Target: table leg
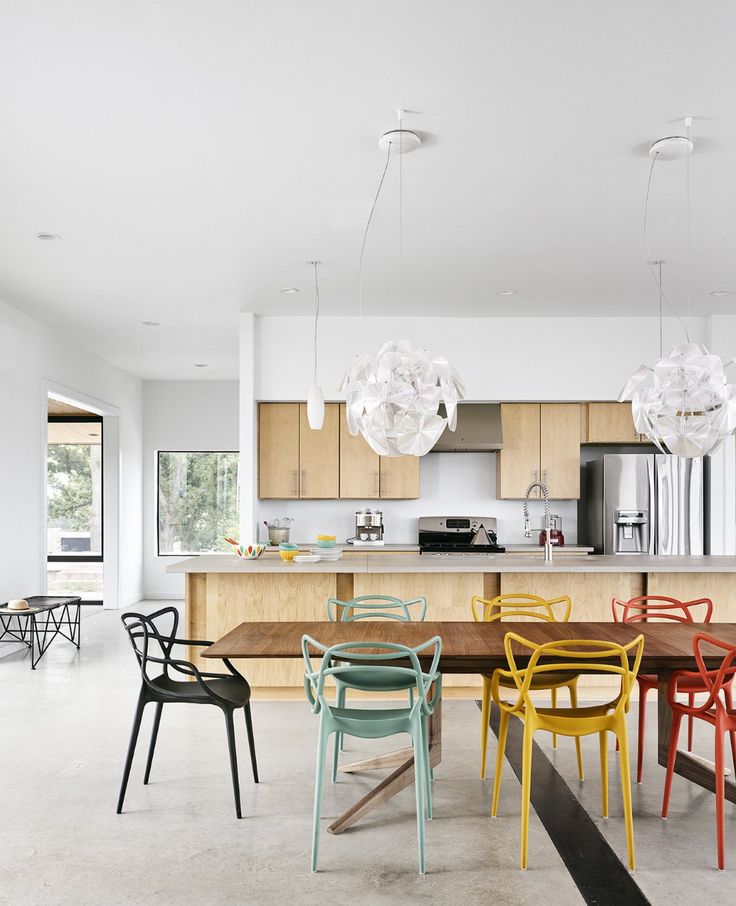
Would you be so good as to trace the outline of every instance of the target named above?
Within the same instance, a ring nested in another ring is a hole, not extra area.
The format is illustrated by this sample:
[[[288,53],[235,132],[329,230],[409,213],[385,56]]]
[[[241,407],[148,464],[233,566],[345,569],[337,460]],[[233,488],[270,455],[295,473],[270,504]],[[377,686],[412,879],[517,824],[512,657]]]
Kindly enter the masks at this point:
[[[409,753],[400,766],[328,827],[328,831],[333,834],[341,833],[403,789],[414,783],[414,765],[413,748],[389,755],[397,755],[401,752]],[[434,713],[429,719],[429,760],[431,769],[435,767],[441,762],[441,698],[435,707]],[[385,758],[390,756],[378,756],[378,759]],[[377,759],[367,759],[364,763]]]
[[[672,712],[668,702],[668,687],[672,671],[662,670],[658,676],[658,763],[666,767],[671,736],[672,722]],[[674,767],[674,772],[696,784],[715,793],[715,776],[714,767],[712,763],[691,754],[683,750],[678,749]],[[725,782],[725,796],[729,801],[736,802],[736,784],[728,778]]]

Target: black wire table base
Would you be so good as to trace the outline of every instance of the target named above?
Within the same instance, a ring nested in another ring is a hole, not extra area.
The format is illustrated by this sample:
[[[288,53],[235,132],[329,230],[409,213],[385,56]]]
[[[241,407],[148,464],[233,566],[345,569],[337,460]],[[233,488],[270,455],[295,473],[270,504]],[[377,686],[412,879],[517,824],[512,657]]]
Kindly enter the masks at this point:
[[[0,642],[11,642],[22,643],[29,648],[31,656],[31,668],[35,670],[38,663],[54,639],[59,636],[69,641],[79,649],[81,636],[80,629],[81,597],[59,598],[42,596],[28,598],[29,609],[24,611],[11,610],[5,605],[0,606]]]

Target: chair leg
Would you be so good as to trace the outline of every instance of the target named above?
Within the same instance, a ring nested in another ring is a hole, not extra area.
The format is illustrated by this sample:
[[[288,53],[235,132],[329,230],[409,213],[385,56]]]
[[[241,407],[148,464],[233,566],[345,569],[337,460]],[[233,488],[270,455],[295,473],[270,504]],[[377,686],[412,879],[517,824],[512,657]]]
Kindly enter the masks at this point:
[[[521,870],[526,870],[528,854],[528,830],[530,803],[531,781],[533,741],[533,731],[528,722],[525,722],[523,738],[522,761],[521,813],[521,833],[520,864]]]
[[[680,711],[674,711],[672,717],[672,723],[664,789],[662,811],[662,819],[667,817],[673,775],[678,746],[680,726],[681,725],[682,715]]]
[[[731,730],[729,733],[732,757],[734,768],[736,771],[736,731]],[[727,707],[729,710],[733,710],[733,696],[731,687],[728,686],[723,688],[724,699]]]
[[[557,689],[552,687],[551,692],[551,705],[554,710],[557,706]],[[557,749],[557,734],[553,732],[552,738],[553,749]]]
[[[500,791],[503,764],[505,756],[505,749],[510,715],[508,711],[500,709],[500,717],[497,750],[496,766],[495,770],[491,813],[492,817],[496,817]]]
[[[601,779],[601,793],[602,815],[604,818],[608,818],[608,762],[607,739],[607,731],[599,732],[600,765]]]
[[[648,687],[640,684],[639,689],[638,739],[637,737],[637,784],[642,783],[645,730],[646,712],[646,702],[648,691]]]
[[[343,734],[339,732],[334,733],[332,760],[331,779],[332,783],[336,782],[339,758],[339,754],[343,749]],[[336,691],[336,708],[345,708],[346,687],[338,683]]]
[[[119,795],[117,807],[117,814],[121,814],[128,782],[143,713],[147,700],[143,689],[141,689],[136,708],[123,774]]]
[[[250,701],[245,706],[244,710],[246,727],[250,753],[253,779],[255,783],[259,783],[258,771],[255,744],[253,731]]]
[[[237,762],[237,756],[235,734],[234,729],[233,712],[231,708],[224,711],[226,724],[229,754],[236,814],[238,819],[242,819],[239,780]]]
[[[694,719],[692,715],[688,715],[688,734],[687,751],[691,753],[693,742],[693,729]],[[688,693],[688,703],[689,707],[693,708],[695,704],[695,694],[691,692],[692,693]]]
[[[480,775],[481,779],[485,779],[486,773],[486,767],[488,735],[491,705],[491,680],[484,676],[483,681],[481,724],[481,768]]]
[[[312,840],[311,872],[316,872],[317,868],[319,848],[320,826],[322,793],[323,789],[324,765],[326,753],[328,732],[322,718],[320,724],[316,764],[315,792],[314,797],[313,825]],[[337,746],[336,740],[333,744]]]
[[[725,823],[724,819],[725,791],[724,737],[725,731],[718,719],[715,728],[715,786],[716,808],[717,852],[717,862],[719,870],[724,870],[725,866],[724,850],[725,846]]]
[[[425,820],[424,805],[426,792],[425,769],[423,754],[424,750],[424,745],[421,721],[418,721],[416,730],[413,737],[415,755],[414,757],[417,822],[418,862],[419,874],[425,874]]]
[[[428,716],[422,715],[422,738],[423,744],[422,753],[424,765],[424,775],[426,794],[426,813],[429,820],[433,819],[432,792],[432,781],[429,763],[429,725]]]
[[[143,783],[147,785],[149,781],[150,774],[158,733],[163,706],[163,702],[158,702],[156,707],[153,725],[146,766]]]
[[[580,737],[575,737],[576,756],[578,769],[579,780],[584,781],[584,773],[582,756],[581,741]],[[577,708],[578,704],[577,693],[577,678],[568,686],[569,690],[571,705],[573,708]]]
[[[622,722],[617,734],[620,746],[620,755],[619,762],[627,846],[628,860],[628,866],[632,872],[635,868],[635,858],[632,799],[628,743],[625,724],[622,716]]]

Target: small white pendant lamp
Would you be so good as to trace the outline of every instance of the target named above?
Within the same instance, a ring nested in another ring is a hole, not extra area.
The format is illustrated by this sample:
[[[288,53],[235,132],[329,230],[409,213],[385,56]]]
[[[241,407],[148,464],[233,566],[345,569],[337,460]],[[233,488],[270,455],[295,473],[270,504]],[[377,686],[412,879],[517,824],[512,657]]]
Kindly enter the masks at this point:
[[[313,381],[307,397],[307,417],[310,430],[321,430],[324,422],[325,407],[324,396],[321,386],[317,382],[317,339],[320,302],[318,276],[318,266],[321,262],[316,260],[308,262],[314,268],[315,290],[314,348],[314,366]]]

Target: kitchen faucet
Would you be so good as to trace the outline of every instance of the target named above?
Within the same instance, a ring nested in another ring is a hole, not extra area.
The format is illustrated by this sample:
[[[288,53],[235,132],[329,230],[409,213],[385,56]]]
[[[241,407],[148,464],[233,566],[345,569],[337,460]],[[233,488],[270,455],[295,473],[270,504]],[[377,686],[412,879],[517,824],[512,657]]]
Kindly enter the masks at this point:
[[[534,488],[538,488],[543,496],[545,505],[544,523],[545,533],[544,556],[545,562],[552,562],[551,525],[549,497],[549,493],[546,484],[536,479],[529,484],[526,490],[523,500],[524,530],[525,537],[529,538],[532,534],[529,516],[529,495]]]

